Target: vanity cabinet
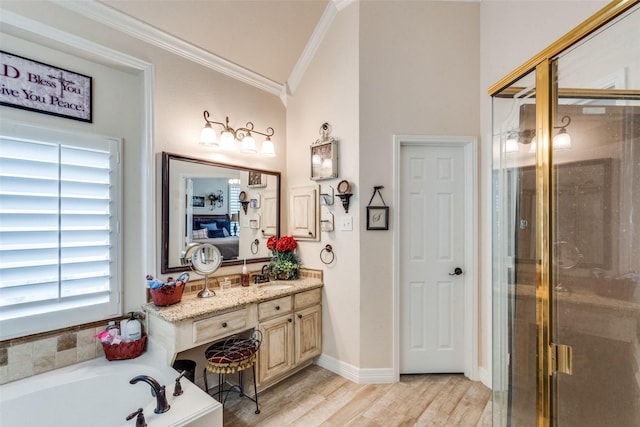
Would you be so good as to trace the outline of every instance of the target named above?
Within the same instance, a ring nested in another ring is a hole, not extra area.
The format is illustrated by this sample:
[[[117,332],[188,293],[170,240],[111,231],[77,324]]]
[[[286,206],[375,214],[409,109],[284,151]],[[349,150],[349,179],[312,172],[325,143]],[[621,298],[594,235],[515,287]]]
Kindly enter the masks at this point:
[[[257,330],[263,334],[256,367],[259,390],[270,386],[310,364],[322,351],[321,279],[307,278],[287,282],[291,289],[269,290],[256,286],[241,288],[207,299],[198,298],[194,295],[184,296],[181,303],[166,307],[147,306],[147,330],[153,341],[165,349],[168,364],[172,364],[179,353],[222,340],[232,335]]]
[[[172,363],[174,358],[177,353],[241,332],[250,328],[258,322],[254,306],[249,305],[241,308],[211,315],[207,315],[192,319],[187,319],[174,323],[168,322],[154,315],[148,316],[148,323],[147,328],[152,335],[167,351],[168,362]]]
[[[313,358],[321,353],[321,292],[319,288],[298,293],[290,297],[264,302],[258,305],[259,328],[262,333],[263,337],[259,358],[259,385],[263,386],[310,363]]]
[[[293,315],[290,309],[288,313],[273,319],[259,323],[259,329],[262,333],[263,340],[260,349],[258,371],[259,384],[262,385],[270,382],[274,379],[291,370],[294,366],[294,330]]]

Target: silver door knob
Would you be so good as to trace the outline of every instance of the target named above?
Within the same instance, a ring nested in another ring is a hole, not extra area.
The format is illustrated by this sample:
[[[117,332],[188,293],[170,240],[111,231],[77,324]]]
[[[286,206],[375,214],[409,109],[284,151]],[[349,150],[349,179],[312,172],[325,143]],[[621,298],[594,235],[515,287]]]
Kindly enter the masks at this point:
[[[463,270],[461,268],[457,267],[456,266],[453,273],[449,273],[450,276],[455,276],[463,274]]]

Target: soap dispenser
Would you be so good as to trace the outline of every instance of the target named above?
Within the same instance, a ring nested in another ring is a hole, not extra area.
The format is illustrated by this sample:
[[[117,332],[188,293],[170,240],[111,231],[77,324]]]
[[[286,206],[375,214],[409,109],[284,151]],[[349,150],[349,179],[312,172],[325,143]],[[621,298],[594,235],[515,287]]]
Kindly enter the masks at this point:
[[[126,323],[126,330],[121,332],[125,335],[125,341],[135,341],[141,338],[141,324],[139,320],[134,317],[134,312],[130,312],[130,317]]]
[[[244,264],[242,269],[241,278],[241,285],[244,287],[246,287],[250,285],[249,281],[249,277],[246,265],[246,257],[244,260]]]

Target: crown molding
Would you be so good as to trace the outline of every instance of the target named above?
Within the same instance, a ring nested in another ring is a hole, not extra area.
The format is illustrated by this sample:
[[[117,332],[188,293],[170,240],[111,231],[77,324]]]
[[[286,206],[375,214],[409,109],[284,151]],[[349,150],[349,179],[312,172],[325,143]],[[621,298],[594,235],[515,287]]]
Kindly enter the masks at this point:
[[[333,0],[328,3],[307,44],[300,57],[296,63],[287,81],[287,90],[289,95],[293,95],[301,81],[306,71],[313,59],[320,45],[328,31],[335,16],[354,0]]]
[[[175,54],[193,62],[197,63],[220,73],[282,98],[283,94],[286,94],[286,85],[278,83],[259,74],[247,69],[169,34],[131,17],[117,10],[96,1],[60,0],[52,0],[53,3],[89,18],[131,36]]]

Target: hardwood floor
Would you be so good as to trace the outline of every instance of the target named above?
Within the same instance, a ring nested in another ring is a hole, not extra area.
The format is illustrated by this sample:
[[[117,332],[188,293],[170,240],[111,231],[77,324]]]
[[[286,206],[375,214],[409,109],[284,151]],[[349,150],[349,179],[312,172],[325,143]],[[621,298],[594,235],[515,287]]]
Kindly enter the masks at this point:
[[[259,394],[260,414],[254,414],[255,404],[247,399],[238,397],[237,393],[230,394],[224,408],[224,427],[254,426],[341,426],[448,426],[491,427],[491,399],[490,390],[479,382],[473,382],[458,374],[403,375],[399,383],[368,385],[356,384],[317,365],[313,365]]]

